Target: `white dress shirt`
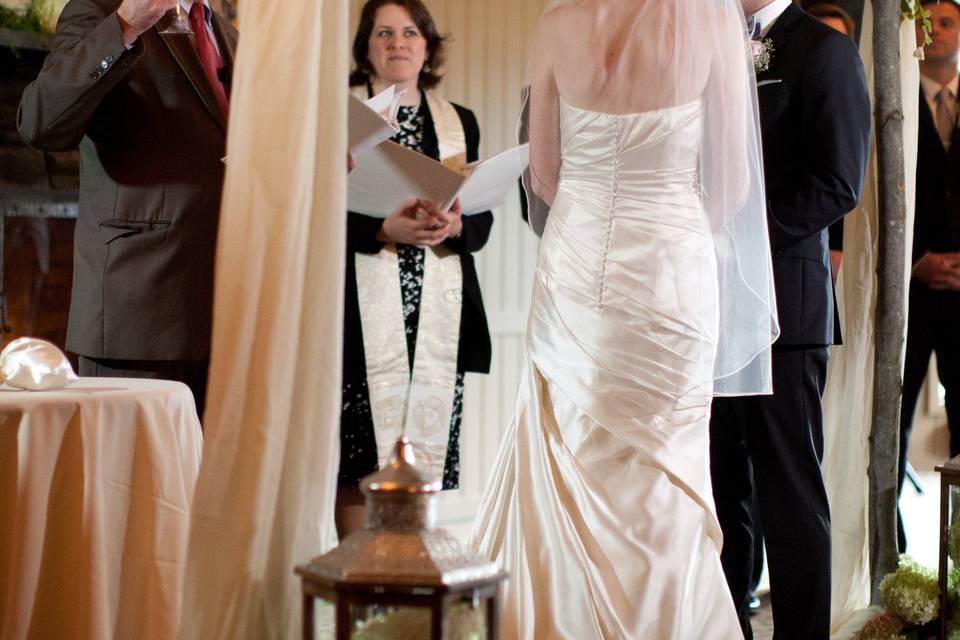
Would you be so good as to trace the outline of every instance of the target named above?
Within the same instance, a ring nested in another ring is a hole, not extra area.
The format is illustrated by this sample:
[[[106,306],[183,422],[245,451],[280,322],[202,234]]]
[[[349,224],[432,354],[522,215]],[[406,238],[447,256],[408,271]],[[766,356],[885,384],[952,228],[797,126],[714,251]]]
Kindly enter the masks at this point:
[[[780,16],[793,2],[793,0],[775,0],[758,11],[751,16],[760,24],[760,39],[764,38],[769,32],[773,25]]]

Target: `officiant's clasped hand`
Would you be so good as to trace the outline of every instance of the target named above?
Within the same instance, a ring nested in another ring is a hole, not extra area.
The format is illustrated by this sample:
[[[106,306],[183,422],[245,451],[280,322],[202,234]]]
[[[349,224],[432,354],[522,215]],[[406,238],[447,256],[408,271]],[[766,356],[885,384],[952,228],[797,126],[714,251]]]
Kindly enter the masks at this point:
[[[434,203],[421,199],[410,199],[401,204],[392,214],[385,219],[377,236],[378,241],[424,246],[436,246],[448,239],[459,237],[463,229],[461,204],[456,200],[447,213],[443,213]]]

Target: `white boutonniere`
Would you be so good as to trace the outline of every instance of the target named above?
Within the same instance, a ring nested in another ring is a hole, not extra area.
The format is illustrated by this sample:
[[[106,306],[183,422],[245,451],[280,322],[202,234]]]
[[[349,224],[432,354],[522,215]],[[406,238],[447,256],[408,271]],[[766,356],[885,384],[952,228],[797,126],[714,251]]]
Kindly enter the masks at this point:
[[[774,53],[775,52],[772,41],[769,37],[761,41],[757,40],[751,41],[751,46],[755,71],[757,73],[761,73],[768,70]]]

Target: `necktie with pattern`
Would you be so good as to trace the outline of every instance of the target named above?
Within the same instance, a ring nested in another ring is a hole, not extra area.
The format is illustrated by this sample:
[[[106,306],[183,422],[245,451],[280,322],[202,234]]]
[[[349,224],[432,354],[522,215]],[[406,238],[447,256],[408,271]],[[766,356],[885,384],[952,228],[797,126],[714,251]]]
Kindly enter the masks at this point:
[[[945,150],[949,151],[950,145],[953,135],[956,119],[952,97],[948,89],[944,87],[935,96],[936,107],[935,122],[938,133]]]
[[[190,22],[196,37],[198,54],[206,76],[225,118],[228,116],[228,99],[225,88],[219,77],[219,71],[222,66],[222,62],[212,41],[205,20],[205,8],[202,2],[196,0],[190,8]]]

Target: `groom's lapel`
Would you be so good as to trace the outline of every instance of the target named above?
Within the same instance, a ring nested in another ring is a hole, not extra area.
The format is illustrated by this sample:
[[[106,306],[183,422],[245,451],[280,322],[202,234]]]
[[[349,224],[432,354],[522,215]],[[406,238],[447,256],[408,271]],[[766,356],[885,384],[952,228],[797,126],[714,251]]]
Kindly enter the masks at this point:
[[[773,78],[779,78],[778,70],[781,66],[782,58],[789,55],[789,43],[794,31],[801,23],[805,14],[796,4],[791,4],[777,19],[764,39],[769,39],[773,48],[770,66],[766,71],[757,74],[758,81]]]

